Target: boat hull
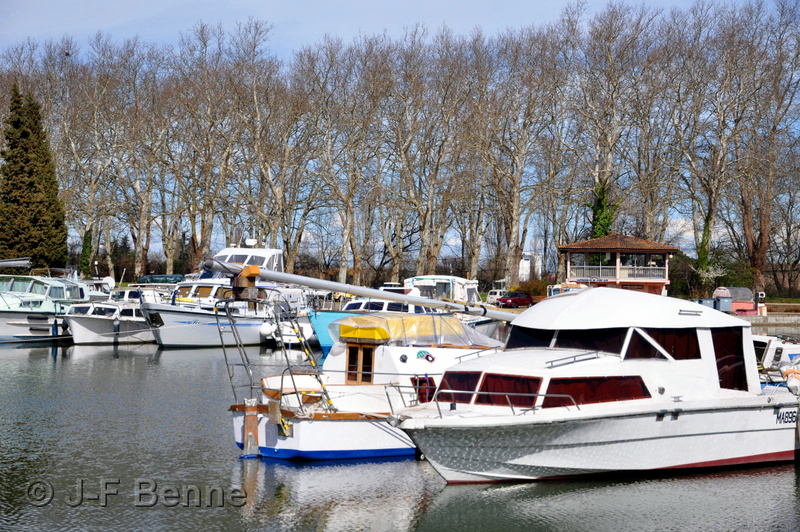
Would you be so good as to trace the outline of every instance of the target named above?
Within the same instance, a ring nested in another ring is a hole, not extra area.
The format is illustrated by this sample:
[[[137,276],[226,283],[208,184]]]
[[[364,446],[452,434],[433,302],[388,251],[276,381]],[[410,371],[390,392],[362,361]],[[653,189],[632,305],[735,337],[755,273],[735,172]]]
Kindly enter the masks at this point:
[[[415,428],[413,423],[403,422],[402,426],[434,467],[448,483],[470,483],[549,479],[600,473],[723,466],[795,460],[797,404],[776,408],[766,403],[760,407],[690,410],[686,406],[670,411],[657,411],[632,415],[602,416],[565,420],[546,420],[475,426],[430,426]]]
[[[385,458],[405,456],[411,457],[416,455],[415,446],[409,437],[402,431],[390,425],[385,418],[375,419],[291,419],[291,437],[280,435],[279,425],[270,423],[267,415],[258,414],[258,441],[259,457],[288,460],[327,460]],[[242,449],[244,414],[240,412],[234,412],[233,425],[235,440],[238,446]]]
[[[142,312],[151,326],[155,338],[158,344],[165,347],[176,347],[189,346],[208,347],[221,346],[224,340],[225,345],[235,345],[235,338],[231,330],[231,323],[223,316],[219,317],[223,332],[220,336],[216,314],[212,311],[161,304],[142,303]],[[257,345],[265,341],[260,332],[260,328],[266,319],[262,317],[249,317],[244,316],[236,318],[236,326],[243,345]]]
[[[7,310],[1,310],[0,315],[0,338],[5,340],[26,339],[41,339],[62,337],[66,336],[66,326],[61,317],[49,312],[38,312]]]
[[[116,322],[113,318],[98,316],[77,315],[65,317],[75,344],[103,344],[126,343],[155,343],[155,337],[148,323],[142,319],[119,318]]]

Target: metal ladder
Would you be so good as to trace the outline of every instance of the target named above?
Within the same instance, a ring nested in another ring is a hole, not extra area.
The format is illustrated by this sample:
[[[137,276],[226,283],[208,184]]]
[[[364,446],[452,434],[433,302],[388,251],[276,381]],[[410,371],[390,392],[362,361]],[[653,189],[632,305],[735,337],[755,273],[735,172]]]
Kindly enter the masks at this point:
[[[298,339],[306,361],[311,367],[310,374],[314,376],[319,386],[323,396],[326,410],[330,412],[336,411],[322,377],[320,369],[316,361],[313,356],[309,345],[307,339],[303,333],[295,315],[289,313],[285,316],[280,315],[279,304],[273,307],[274,320],[277,326],[274,335],[276,344],[282,352],[293,387],[297,392],[297,387],[294,380],[295,374],[298,374],[296,370],[293,370],[288,355],[286,344],[283,340],[283,335],[281,329],[281,323],[288,323],[292,331]],[[302,401],[298,393],[298,400],[299,408],[303,411]]]

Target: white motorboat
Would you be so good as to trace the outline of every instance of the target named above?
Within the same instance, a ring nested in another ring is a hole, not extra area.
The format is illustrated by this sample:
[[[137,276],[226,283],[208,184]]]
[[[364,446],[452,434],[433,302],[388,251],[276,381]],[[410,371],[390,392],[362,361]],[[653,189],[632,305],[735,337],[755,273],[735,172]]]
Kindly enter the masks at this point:
[[[68,326],[75,344],[151,343],[156,342],[151,328],[144,317],[138,302],[123,302],[107,301],[73,305],[63,317]]]
[[[66,337],[66,325],[61,317],[71,304],[90,300],[90,290],[82,284],[66,279],[25,275],[0,275],[0,338],[6,341],[55,338]]]
[[[229,276],[223,271],[215,275],[208,271],[202,273],[198,278],[178,283],[168,302],[157,302],[147,301],[142,303],[142,312],[153,330],[156,340],[161,346],[170,347],[194,346],[209,347],[235,344],[236,340],[231,331],[231,322],[226,316],[221,302],[233,297]],[[276,333],[284,343],[295,344],[301,341],[293,325],[283,318],[291,317],[306,340],[314,334],[307,317],[304,291],[300,288],[263,282],[257,286],[257,301],[229,303],[243,345],[254,345],[275,341]],[[282,251],[277,249],[259,248],[225,248],[213,258],[220,263],[228,261],[236,265],[256,266],[278,271],[282,270]]]
[[[253,405],[257,417],[258,445],[251,452],[266,457],[285,459],[329,459],[362,458],[414,455],[415,447],[406,435],[386,422],[391,409],[429,399],[443,371],[460,357],[497,348],[500,342],[481,335],[450,314],[366,313],[349,316],[332,323],[330,332],[336,343],[324,361],[321,373],[290,368],[282,374],[260,379],[261,405]],[[245,408],[240,404],[231,407],[234,417],[234,433],[238,446],[244,447]]]
[[[693,302],[619,289],[593,288],[550,297],[514,319],[505,350],[483,357],[466,357],[446,372],[432,402],[403,410],[393,421],[404,430],[448,483],[463,483],[547,479],[616,471],[643,471],[793,461],[797,447],[798,398],[782,386],[761,387],[749,323]]]

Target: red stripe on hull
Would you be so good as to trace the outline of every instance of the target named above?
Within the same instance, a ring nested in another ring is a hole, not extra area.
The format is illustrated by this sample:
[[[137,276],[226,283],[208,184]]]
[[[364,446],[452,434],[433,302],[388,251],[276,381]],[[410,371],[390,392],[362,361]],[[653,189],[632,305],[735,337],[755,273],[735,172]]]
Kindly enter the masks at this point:
[[[762,463],[791,462],[795,461],[795,450],[784,451],[718,460],[670,466],[663,468],[652,469],[651,471],[659,471],[675,469],[709,468]],[[644,472],[648,470],[619,470],[617,471],[607,471],[592,473],[579,473],[572,475],[564,475],[541,477],[533,479],[498,479],[476,480],[447,481],[447,485],[484,484],[509,483],[539,481],[575,479],[600,476],[617,472],[627,473]]]
[[[795,450],[785,451],[733,458],[703,462],[671,466],[662,469],[702,468],[761,463],[762,462],[770,462],[795,461]]]

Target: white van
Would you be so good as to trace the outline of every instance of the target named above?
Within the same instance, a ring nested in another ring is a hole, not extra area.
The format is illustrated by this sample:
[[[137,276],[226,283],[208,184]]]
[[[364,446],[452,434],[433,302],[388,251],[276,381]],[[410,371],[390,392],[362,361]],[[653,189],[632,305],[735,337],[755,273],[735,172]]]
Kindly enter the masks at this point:
[[[507,295],[507,291],[503,289],[493,289],[488,292],[486,299],[486,303],[489,304],[496,305],[498,298],[503,297]]]

